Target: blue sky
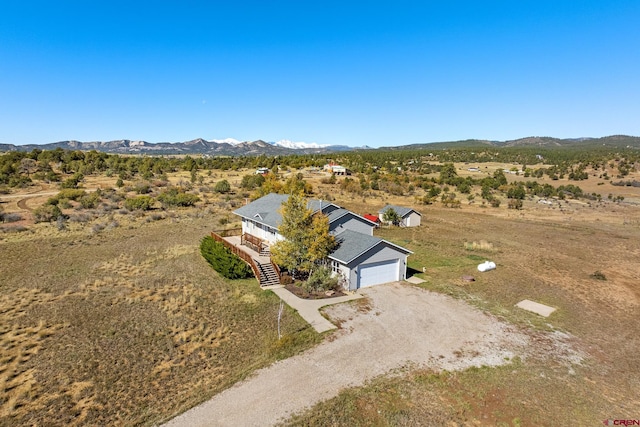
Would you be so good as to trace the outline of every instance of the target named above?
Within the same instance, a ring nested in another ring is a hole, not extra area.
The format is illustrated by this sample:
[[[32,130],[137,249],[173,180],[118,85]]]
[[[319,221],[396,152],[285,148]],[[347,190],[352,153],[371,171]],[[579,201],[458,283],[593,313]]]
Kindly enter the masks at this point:
[[[640,4],[637,0],[579,1],[524,0],[356,2],[338,1],[153,1],[5,1],[0,2],[0,143],[46,143],[70,139],[85,141],[124,139],[177,142],[197,138],[277,141],[282,139],[330,144],[384,146],[474,138],[500,140],[531,136],[574,137],[640,133]]]

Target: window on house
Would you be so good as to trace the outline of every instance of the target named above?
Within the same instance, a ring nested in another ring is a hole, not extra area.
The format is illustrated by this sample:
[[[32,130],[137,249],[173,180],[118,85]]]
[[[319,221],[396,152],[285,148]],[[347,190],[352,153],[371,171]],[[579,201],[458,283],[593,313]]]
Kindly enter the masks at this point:
[[[332,259],[332,271],[336,273],[340,273],[339,264],[337,261],[333,261]]]

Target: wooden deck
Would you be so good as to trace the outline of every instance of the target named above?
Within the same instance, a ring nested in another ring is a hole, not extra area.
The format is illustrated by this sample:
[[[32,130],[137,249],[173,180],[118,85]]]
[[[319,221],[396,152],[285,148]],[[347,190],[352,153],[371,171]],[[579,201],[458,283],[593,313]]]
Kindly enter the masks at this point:
[[[282,276],[279,267],[267,256],[262,256],[257,250],[259,248],[252,244],[246,245],[246,237],[251,235],[239,235],[236,233],[225,233],[224,237],[215,232],[211,232],[211,237],[222,243],[233,253],[249,264],[253,271],[261,286],[267,286],[282,283]],[[259,239],[267,247],[265,242]]]
[[[241,240],[241,236],[238,235],[234,236],[222,237],[227,242],[240,250],[245,252],[250,255],[254,259],[255,259],[261,263],[270,263],[270,258],[268,257],[260,256],[260,254],[250,247],[245,245],[242,245]]]

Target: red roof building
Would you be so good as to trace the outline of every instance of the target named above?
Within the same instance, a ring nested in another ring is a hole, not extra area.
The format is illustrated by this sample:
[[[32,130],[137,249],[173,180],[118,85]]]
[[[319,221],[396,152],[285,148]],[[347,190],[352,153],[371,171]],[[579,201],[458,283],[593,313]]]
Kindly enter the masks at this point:
[[[379,217],[374,215],[368,214],[364,214],[363,216],[364,218],[376,223],[380,223]]]

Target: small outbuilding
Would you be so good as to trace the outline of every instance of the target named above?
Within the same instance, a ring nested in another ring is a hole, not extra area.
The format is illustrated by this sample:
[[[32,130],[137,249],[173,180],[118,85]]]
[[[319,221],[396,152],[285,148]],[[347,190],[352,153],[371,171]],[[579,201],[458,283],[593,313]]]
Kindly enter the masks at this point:
[[[399,225],[405,227],[418,227],[421,223],[421,214],[415,210],[411,208],[393,205],[387,205],[379,211],[379,216],[383,223],[384,214],[390,209],[393,209],[397,213],[401,220]]]

